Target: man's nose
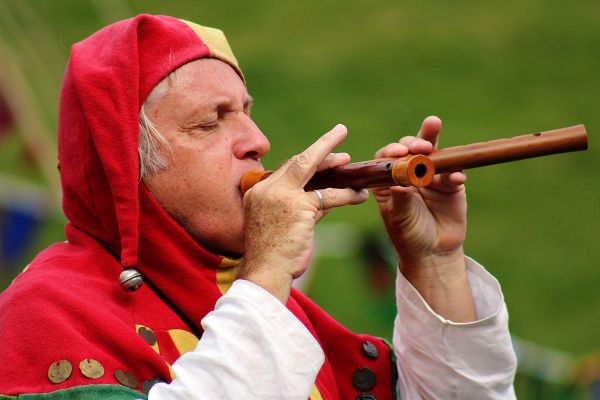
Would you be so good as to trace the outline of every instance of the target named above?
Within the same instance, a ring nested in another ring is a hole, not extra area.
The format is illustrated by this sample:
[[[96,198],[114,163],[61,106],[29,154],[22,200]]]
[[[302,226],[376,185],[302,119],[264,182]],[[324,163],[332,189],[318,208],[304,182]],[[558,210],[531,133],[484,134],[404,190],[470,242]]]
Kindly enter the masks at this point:
[[[270,149],[270,143],[266,137],[250,117],[244,114],[242,118],[243,122],[240,132],[240,137],[234,150],[235,157],[242,159],[245,158],[260,159],[268,153]]]

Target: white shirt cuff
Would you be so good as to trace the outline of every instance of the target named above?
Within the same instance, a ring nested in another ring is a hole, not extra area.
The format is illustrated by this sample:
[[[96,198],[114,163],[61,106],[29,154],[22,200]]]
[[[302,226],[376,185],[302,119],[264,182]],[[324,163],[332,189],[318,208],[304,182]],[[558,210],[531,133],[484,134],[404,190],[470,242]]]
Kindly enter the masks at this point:
[[[433,399],[455,398],[466,399],[511,399],[515,398],[512,383],[516,367],[516,358],[512,346],[508,329],[508,315],[499,283],[480,265],[471,259],[466,258],[467,274],[477,310],[478,320],[466,323],[453,322],[434,312],[418,292],[401,273],[397,273],[396,290],[398,313],[395,323],[393,342],[398,359],[399,381],[400,391],[404,399],[418,399],[422,397]]]
[[[435,312],[406,278],[400,273],[397,274],[396,285],[396,290],[399,308],[406,309],[401,302],[407,302],[426,314],[428,319],[435,318],[441,322],[446,324],[457,325],[466,325],[479,324],[498,315],[504,305],[504,298],[499,283],[485,268],[469,257],[465,257],[467,273],[467,276],[477,312],[477,320],[472,322],[454,322],[443,317]]]

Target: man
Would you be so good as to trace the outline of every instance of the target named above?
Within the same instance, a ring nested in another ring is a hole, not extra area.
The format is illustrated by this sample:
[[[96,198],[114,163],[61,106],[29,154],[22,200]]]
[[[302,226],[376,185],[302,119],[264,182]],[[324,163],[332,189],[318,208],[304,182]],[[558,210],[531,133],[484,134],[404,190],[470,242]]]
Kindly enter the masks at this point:
[[[315,224],[333,207],[363,203],[368,192],[334,188],[306,193],[302,188],[315,171],[349,163],[349,155],[332,153],[348,132],[339,124],[243,196],[238,187],[242,174],[261,167],[260,160],[269,150],[269,142],[249,117],[251,102],[239,68],[222,32],[170,17],[142,15],[105,28],[73,47],[61,94],[59,133],[59,158],[68,240],[43,251],[1,297],[0,393],[7,396],[28,394],[42,398],[100,398],[133,399],[148,393],[150,399],[266,398],[271,399],[348,399],[432,398],[489,399],[511,398],[515,362],[507,327],[507,313],[496,281],[462,253],[466,222],[465,177],[461,172],[439,177],[430,189],[394,188],[373,191],[400,262],[397,286],[399,312],[394,333],[395,354],[381,339],[349,332],[291,286],[292,281],[306,270],[312,249]],[[432,151],[440,129],[439,118],[426,118],[417,137],[406,137],[379,150],[377,158]]]

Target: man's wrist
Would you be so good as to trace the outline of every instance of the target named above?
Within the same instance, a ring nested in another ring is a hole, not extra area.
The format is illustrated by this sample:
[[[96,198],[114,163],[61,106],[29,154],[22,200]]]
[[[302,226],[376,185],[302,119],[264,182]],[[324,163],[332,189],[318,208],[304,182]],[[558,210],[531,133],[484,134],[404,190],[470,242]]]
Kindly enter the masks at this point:
[[[459,322],[468,322],[476,319],[476,312],[468,281],[464,253],[461,247],[452,252],[432,254],[425,257],[411,258],[404,257],[400,259],[399,268],[403,275],[419,293],[434,311],[447,318]]]
[[[254,262],[245,260],[241,262],[240,272],[237,279],[247,280],[261,287],[270,293],[284,304],[286,304],[291,290],[293,277],[283,269],[278,267],[276,263],[270,262]]]
[[[462,246],[454,250],[441,253],[433,253],[425,255],[413,256],[399,255],[399,268],[403,275],[410,281],[425,281],[439,282],[440,284],[449,283],[466,274],[466,265],[464,253]]]

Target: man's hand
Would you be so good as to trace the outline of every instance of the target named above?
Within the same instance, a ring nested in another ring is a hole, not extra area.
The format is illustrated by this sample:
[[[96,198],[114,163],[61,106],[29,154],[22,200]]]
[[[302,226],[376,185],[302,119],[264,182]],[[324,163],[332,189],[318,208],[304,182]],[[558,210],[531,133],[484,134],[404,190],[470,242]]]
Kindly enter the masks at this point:
[[[245,231],[245,253],[239,277],[253,282],[266,289],[284,303],[286,303],[293,279],[302,275],[308,266],[312,252],[315,224],[332,208],[352,204],[358,204],[367,200],[368,192],[349,189],[328,189],[320,190],[325,208],[321,209],[321,201],[315,192],[306,192],[302,189],[316,171],[333,168],[350,162],[349,154],[330,152],[343,141],[347,134],[347,128],[338,124],[334,129],[324,135],[306,150],[292,158],[265,180],[257,184],[244,195]]]
[[[466,275],[463,248],[466,232],[466,197],[464,185],[466,177],[462,171],[435,176],[433,183],[428,188],[402,187],[378,188],[372,190],[392,242],[399,256],[401,272],[415,287],[435,311],[449,319],[464,321],[476,319],[475,310]],[[428,154],[436,147],[442,122],[436,117],[426,117],[417,136],[405,136],[397,143],[390,144],[381,149],[375,154],[375,158],[392,157],[400,157],[409,154]]]

